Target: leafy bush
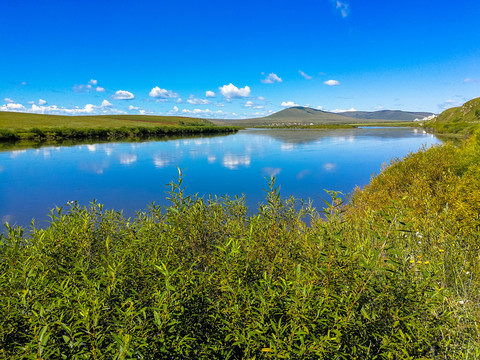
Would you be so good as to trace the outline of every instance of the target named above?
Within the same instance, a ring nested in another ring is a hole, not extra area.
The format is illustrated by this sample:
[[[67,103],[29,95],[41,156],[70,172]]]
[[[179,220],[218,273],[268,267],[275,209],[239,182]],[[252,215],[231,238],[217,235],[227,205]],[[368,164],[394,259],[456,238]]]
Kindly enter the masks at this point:
[[[411,262],[410,252],[400,245],[405,239],[399,215],[385,215],[382,222],[371,214],[347,222],[335,198],[322,217],[308,205],[291,198],[282,199],[272,179],[266,197],[266,201],[253,216],[248,216],[243,198],[199,198],[185,193],[181,176],[177,183],[171,182],[168,196],[172,204],[164,209],[154,205],[132,219],[126,219],[118,212],[105,210],[94,202],[88,208],[72,203],[51,212],[51,224],[46,230],[33,228],[29,234],[22,229],[9,227],[0,249],[0,354],[2,358],[48,359],[116,358],[169,359],[236,359],[259,358],[322,359],[384,359],[459,358],[472,334],[457,332],[456,318],[448,306],[448,290],[442,284],[442,272],[430,262]]]

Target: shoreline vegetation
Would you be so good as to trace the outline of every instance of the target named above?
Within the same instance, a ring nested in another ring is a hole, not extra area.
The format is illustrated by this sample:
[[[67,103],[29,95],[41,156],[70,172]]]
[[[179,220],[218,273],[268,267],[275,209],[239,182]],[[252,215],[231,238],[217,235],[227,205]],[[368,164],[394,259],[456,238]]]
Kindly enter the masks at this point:
[[[51,224],[46,229],[9,227],[0,244],[0,358],[29,358],[244,359],[288,358],[293,359],[480,359],[480,129],[467,118],[478,109],[475,105],[453,111],[453,120],[439,116],[432,127],[455,129],[469,137],[456,146],[451,143],[420,150],[401,159],[394,159],[363,189],[356,189],[344,205],[335,191],[329,191],[332,200],[320,212],[298,199],[282,197],[272,177],[267,187],[265,200],[254,215],[249,215],[243,198],[203,198],[185,194],[181,170],[177,181],[172,181],[167,196],[171,206],[161,207],[154,204],[133,218],[125,219],[121,212],[105,210],[94,202],[85,208],[74,202],[51,211]]]
[[[89,139],[108,140],[131,139],[143,139],[155,137],[188,135],[199,134],[217,134],[237,132],[242,127],[228,126],[217,126],[207,120],[194,118],[165,116],[125,115],[127,116],[113,115],[91,116],[63,116],[5,112],[0,112],[0,142],[39,142],[69,140],[85,140]]]

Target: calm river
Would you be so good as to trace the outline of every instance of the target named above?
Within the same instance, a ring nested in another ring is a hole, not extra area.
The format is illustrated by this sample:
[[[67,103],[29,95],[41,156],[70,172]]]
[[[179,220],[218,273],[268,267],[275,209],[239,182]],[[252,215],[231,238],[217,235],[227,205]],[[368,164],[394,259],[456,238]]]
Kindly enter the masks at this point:
[[[247,204],[254,210],[263,197],[269,176],[275,176],[284,196],[292,195],[306,199],[311,198],[318,207],[322,206],[321,198],[328,198],[323,189],[351,192],[355,187],[367,184],[372,174],[379,172],[383,163],[417,150],[423,145],[430,146],[441,142],[437,138],[420,130],[404,128],[367,128],[363,129],[318,130],[245,130],[233,135],[131,143],[115,143],[54,147],[0,152],[0,221],[27,226],[34,217],[39,225],[44,226],[51,208],[64,205],[67,201],[76,200],[84,206],[95,199],[107,208],[123,209],[126,216],[133,216],[136,210],[142,210],[152,203],[166,205],[165,196],[166,184],[178,176],[176,165],[185,171],[184,183],[189,193],[228,195],[247,195]]]

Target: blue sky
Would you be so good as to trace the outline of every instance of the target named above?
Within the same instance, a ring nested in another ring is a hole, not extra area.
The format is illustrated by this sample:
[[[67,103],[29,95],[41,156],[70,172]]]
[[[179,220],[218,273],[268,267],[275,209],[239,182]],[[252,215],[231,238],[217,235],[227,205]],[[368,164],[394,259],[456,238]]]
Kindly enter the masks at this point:
[[[304,105],[329,111],[394,109],[439,112],[480,95],[480,0],[436,1],[365,1],[353,0],[241,1],[101,1],[33,1],[17,0],[0,2],[0,109],[57,114],[95,114],[112,113],[176,115],[216,118],[237,118],[267,115],[293,105]]]

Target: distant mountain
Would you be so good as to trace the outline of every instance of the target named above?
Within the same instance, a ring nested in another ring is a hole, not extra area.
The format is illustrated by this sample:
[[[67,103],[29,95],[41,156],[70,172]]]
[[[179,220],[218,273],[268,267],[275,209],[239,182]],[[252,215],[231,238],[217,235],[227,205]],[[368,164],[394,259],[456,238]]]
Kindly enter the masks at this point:
[[[350,124],[376,122],[412,121],[418,118],[423,118],[432,115],[432,113],[420,112],[410,112],[395,110],[387,110],[372,112],[354,111],[348,112],[336,113],[299,106],[285,109],[271,115],[265,117],[237,120],[210,120],[217,124],[227,124],[245,126],[277,125],[292,124]]]
[[[349,111],[340,113],[343,116],[361,119],[389,120],[402,121],[412,121],[416,119],[422,119],[430,116],[435,114],[427,112],[410,112],[398,110],[381,110],[379,111],[370,112],[360,111]]]

